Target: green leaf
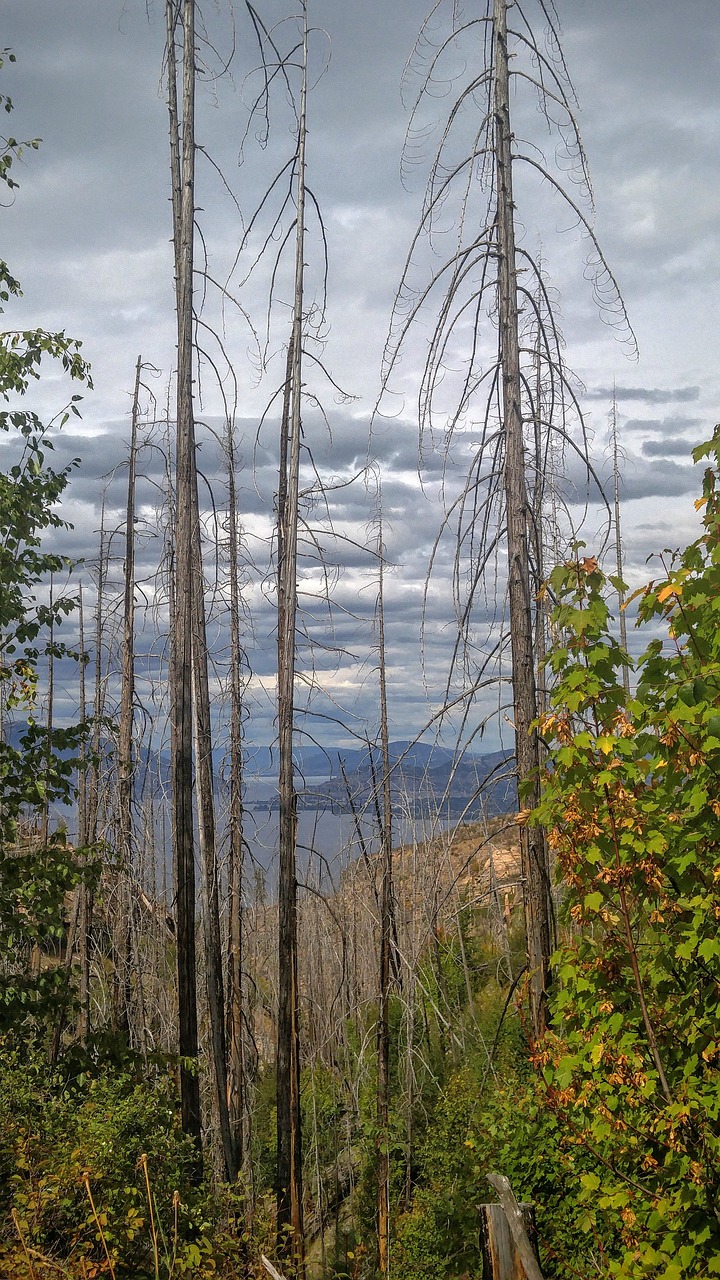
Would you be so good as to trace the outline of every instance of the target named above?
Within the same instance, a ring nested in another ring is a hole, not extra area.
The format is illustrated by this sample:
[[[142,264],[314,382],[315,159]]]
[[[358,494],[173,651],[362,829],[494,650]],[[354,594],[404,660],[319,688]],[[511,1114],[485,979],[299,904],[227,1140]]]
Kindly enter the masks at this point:
[[[599,911],[603,905],[604,901],[602,893],[598,891],[594,891],[594,892],[587,894],[584,899],[584,906],[586,910],[593,912]]]

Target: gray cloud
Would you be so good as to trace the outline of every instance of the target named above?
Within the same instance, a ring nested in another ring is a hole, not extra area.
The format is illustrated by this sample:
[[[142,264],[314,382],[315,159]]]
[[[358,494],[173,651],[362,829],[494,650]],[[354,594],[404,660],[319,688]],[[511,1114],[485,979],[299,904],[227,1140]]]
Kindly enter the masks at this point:
[[[582,402],[601,416],[615,389],[621,408],[658,413],[621,424],[639,443],[624,468],[623,492],[630,514],[648,498],[659,498],[667,524],[684,530],[686,495],[697,488],[696,472],[675,462],[713,419],[720,394],[713,327],[704,322],[720,288],[717,69],[713,39],[717,0],[695,0],[692,19],[671,0],[606,0],[600,5],[558,0],[566,31],[566,53],[582,104],[581,121],[595,181],[599,235],[623,289],[640,342],[640,364],[629,371],[614,337],[603,330],[583,274],[583,247],[551,192],[518,175],[523,214],[520,241],[532,253],[541,242],[553,288],[559,292],[568,361],[590,389]],[[29,156],[17,202],[3,215],[9,261],[27,289],[7,323],[47,324],[84,337],[98,389],[83,402],[88,436],[63,434],[57,440],[57,465],[79,454],[65,509],[77,526],[62,546],[90,561],[95,556],[103,476],[116,469],[108,495],[108,521],[122,528],[129,394],[138,350],[163,371],[152,384],[162,406],[174,359],[165,108],[159,91],[163,36],[162,5],[90,0],[59,7],[55,0],[5,0],[3,43],[13,44],[19,59],[7,88],[16,101],[15,133],[45,138],[40,154]],[[310,180],[323,208],[330,255],[327,362],[335,377],[359,400],[339,407],[315,372],[332,427],[332,440],[316,414],[306,413],[307,440],[322,476],[346,477],[366,462],[368,425],[379,390],[379,366],[398,274],[420,209],[424,176],[422,163],[409,174],[407,191],[398,180],[399,152],[407,120],[398,85],[421,15],[414,0],[366,0],[363,5],[324,6],[333,47],[331,67],[311,99]],[[376,421],[371,447],[383,481],[388,561],[386,626],[395,724],[409,731],[427,718],[418,657],[424,578],[441,519],[442,441],[423,455],[424,489],[419,486],[417,426],[411,419],[432,325],[430,315],[398,368],[392,405],[403,407],[403,420]],[[247,640],[257,674],[273,674],[275,617],[263,532],[272,525],[276,475],[277,404],[255,446],[256,425],[282,370],[285,312],[271,332],[268,386],[257,389],[247,327],[210,300],[205,317],[223,334],[239,373],[240,505],[252,565],[246,571],[254,635]],[[238,164],[249,96],[245,74],[254,58],[241,27],[234,76],[202,86],[198,110],[199,135],[234,187],[246,218],[289,146],[287,116],[263,154],[249,141]],[[336,695],[370,720],[375,715],[372,664],[373,561],[364,549],[333,538],[320,504],[311,515],[338,570],[334,634],[347,650],[362,656],[362,673]],[[425,658],[431,697],[438,694],[456,633],[453,594],[453,526],[437,551],[426,609]],[[241,236],[241,221],[201,152],[198,203],[214,276],[226,279]],[[372,497],[359,482],[328,498],[336,528],[361,543],[373,511]],[[628,553],[638,574],[663,527],[628,516]],[[165,470],[159,453],[143,454],[140,494],[150,520]],[[208,438],[199,454],[221,516],[225,487],[221,456]],[[475,614],[474,637],[481,646],[493,628],[494,566]],[[204,409],[212,428],[222,427],[220,399],[206,368],[203,378]],[[160,539],[148,538],[139,549],[139,572],[149,584],[157,564]],[[272,736],[272,702],[256,688],[255,735]],[[462,435],[447,465],[447,500],[456,493],[466,452]],[[43,378],[35,402],[49,416],[63,399],[59,385]],[[264,278],[243,288],[244,302],[262,327]],[[307,600],[308,627],[321,641],[332,632],[326,614]],[[225,40],[227,8],[206,6],[217,44]],[[534,106],[518,118],[518,133],[537,136]],[[308,253],[311,289],[319,290],[317,239]],[[219,652],[226,644],[220,604],[213,623]],[[582,500],[583,478],[573,462],[566,477]],[[139,641],[151,670],[156,641],[148,634]],[[323,652],[317,663],[331,676],[336,659]],[[672,413],[673,407],[692,404],[697,418]],[[502,556],[496,590],[503,591]]]
[[[697,428],[703,425],[703,419],[678,416],[672,416],[661,419],[626,419],[621,426],[623,431],[641,432],[646,433],[650,431],[670,435],[677,435],[689,430]]]
[[[644,455],[650,457],[680,456],[689,460],[693,447],[698,442],[683,438],[656,441],[652,440],[643,442],[642,450]]]
[[[692,466],[683,466],[666,459],[639,463],[637,470],[624,469],[621,484],[622,497],[627,500],[651,497],[678,497],[694,492],[698,486],[697,472]]]
[[[625,386],[618,385],[613,387],[602,386],[588,389],[586,393],[586,399],[601,399],[611,402],[614,396],[618,402],[627,401],[640,401],[650,404],[680,403],[697,401],[700,397],[700,386],[679,386],[674,388],[664,389],[655,387]]]

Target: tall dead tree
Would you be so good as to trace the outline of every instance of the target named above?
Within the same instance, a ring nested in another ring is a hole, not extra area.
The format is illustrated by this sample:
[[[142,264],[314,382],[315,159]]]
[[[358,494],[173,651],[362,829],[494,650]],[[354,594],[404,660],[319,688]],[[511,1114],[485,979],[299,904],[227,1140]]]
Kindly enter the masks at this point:
[[[117,761],[118,787],[118,849],[120,864],[117,880],[117,895],[120,907],[116,924],[117,939],[115,945],[116,965],[114,1002],[116,1007],[114,1021],[129,1041],[132,997],[133,939],[133,905],[131,881],[133,870],[133,803],[134,781],[133,739],[135,684],[135,503],[137,456],[137,438],[142,357],[137,358],[131,414],[131,433],[129,453],[124,561],[123,628],[121,651],[121,681]]]
[[[83,882],[79,884],[78,956],[79,977],[78,986],[78,1008],[76,1026],[76,1034],[81,1044],[86,1045],[90,1031],[90,941],[92,924],[93,896],[90,886]],[[78,782],[78,845],[83,852],[89,844],[87,790],[87,742],[83,737],[80,748],[80,764]],[[81,723],[86,723],[87,716],[85,639],[83,586],[80,582],[78,594],[79,647],[80,658],[79,669],[79,714]]]
[[[124,564],[123,634],[121,656],[121,685],[117,758],[119,851],[128,875],[132,870],[133,734],[135,676],[134,667],[135,566],[135,502],[139,400],[142,359],[139,355],[136,365],[134,390],[131,414],[131,433],[129,454]]]
[[[303,1256],[303,1228],[300,1075],[299,997],[298,985],[296,844],[297,836],[297,800],[293,759],[295,699],[299,496],[301,421],[305,222],[305,171],[308,45],[308,20],[306,0],[302,0],[301,31],[301,78],[295,170],[296,231],[293,305],[281,428],[277,536],[278,651],[279,818],[279,945],[277,1056],[277,1213],[278,1245],[287,1250],[287,1227],[291,1228],[291,1250],[301,1267]]]
[[[193,746],[201,868],[206,981],[210,1024],[210,1050],[215,1105],[226,1177],[233,1182],[238,1172],[230,1127],[227,1090],[227,1056],[212,751],[213,737],[209,686],[201,523],[198,489],[193,393],[194,363],[193,275],[195,220],[195,10],[193,0],[182,0],[183,60],[182,119],[178,114],[176,32],[179,9],[169,0],[166,9],[171,178],[178,327],[178,363],[175,528],[174,630],[173,681],[175,687],[173,724],[175,739],[173,755],[177,765],[177,784],[173,790],[176,830],[176,865],[179,904],[182,885],[188,900],[183,910],[190,911],[190,860],[193,847],[192,804]],[[193,938],[182,964],[184,984],[190,982],[188,970],[195,962],[194,919]],[[197,1010],[193,1012],[194,1027],[185,1028],[197,1047]],[[183,1021],[183,987],[179,985],[181,1028]],[[180,977],[180,925],[178,920],[178,960]],[[190,692],[191,706],[185,706],[186,692]],[[189,797],[183,792],[189,781]],[[183,835],[178,826],[182,814]]]
[[[389,1153],[390,1055],[390,1026],[389,1013],[393,883],[393,847],[392,810],[385,635],[384,590],[384,561],[385,551],[382,535],[382,518],[380,514],[378,541],[378,587],[377,610],[379,682],[381,722],[381,753],[383,796],[381,847],[379,1010],[377,1040],[377,1119],[378,1123],[377,1160],[378,1256],[380,1272],[384,1275],[389,1271],[390,1186]]]
[[[241,609],[239,572],[240,542],[238,525],[233,424],[228,421],[226,447],[228,475],[228,525],[230,593],[230,684],[231,706],[230,739],[230,801],[229,824],[227,1004],[228,1071],[227,1080],[229,1119],[235,1166],[249,1174],[249,1135],[246,1128],[246,1094],[243,1011],[243,897],[244,889],[242,716],[243,708]]]
[[[613,480],[613,523],[616,559],[616,573],[619,584],[624,581],[624,572],[620,506],[620,463],[621,449],[619,444],[617,424],[617,399],[614,389],[610,417],[610,439]],[[627,627],[625,609],[625,589],[618,585],[618,596],[620,639],[622,649],[627,653]],[[626,695],[630,695],[629,667],[624,666],[622,679]]]
[[[107,578],[109,553],[105,525],[106,493],[102,493],[97,574],[97,590],[94,623],[94,662],[93,729],[91,745],[91,757],[86,794],[87,844],[97,843],[99,833],[101,736],[105,699],[105,684],[103,666],[104,600]]]
[[[193,487],[195,456],[193,393],[193,294],[195,145],[194,130],[195,92],[195,0],[181,0],[181,6],[167,0],[167,61],[178,346],[177,379],[175,496],[174,615],[171,621],[171,756],[173,843],[176,901],[180,1076],[182,1124],[184,1132],[192,1136],[200,1153],[201,1131],[199,1079],[195,1065],[198,1053],[195,916],[196,898],[194,851],[193,794],[192,637],[193,633],[192,581],[194,568],[192,526],[194,516]],[[182,122],[178,115],[176,29],[181,17],[182,25]]]
[[[43,847],[47,845],[49,836],[49,782],[52,766],[52,740],[54,716],[54,682],[55,660],[55,621],[56,615],[54,607],[54,576],[51,571],[49,583],[49,614],[47,654],[48,664],[46,731],[45,793],[43,803],[41,825],[41,843]]]
[[[532,809],[540,800],[538,735],[533,725],[537,717],[536,671],[533,638],[533,591],[528,544],[528,505],[522,405],[519,329],[518,325],[519,305],[515,242],[507,26],[507,0],[495,0],[493,20],[494,106],[498,257],[498,301],[501,372],[501,407],[504,438],[504,490],[505,494],[509,609],[516,757],[519,786],[524,787],[523,803]],[[535,1035],[541,1035],[548,1023],[547,1002],[551,948],[551,899],[547,849],[543,829],[522,824],[520,831],[526,937],[530,977],[531,1015]]]
[[[533,723],[538,709],[536,665],[533,644],[535,597],[540,585],[532,554],[538,488],[533,482],[542,471],[551,435],[581,454],[591,477],[578,398],[568,376],[543,270],[516,238],[519,168],[522,172],[520,208],[528,197],[531,178],[540,174],[546,189],[570,207],[589,248],[588,265],[600,309],[633,339],[617,287],[593,233],[591,187],[575,114],[575,96],[562,52],[554,7],[538,0],[521,9],[507,0],[478,0],[468,8],[438,0],[421,30],[408,78],[418,75],[408,139],[413,160],[416,139],[430,136],[426,112],[435,110],[438,86],[458,85],[440,130],[420,221],[403,272],[385,358],[384,381],[388,389],[400,354],[418,321],[435,314],[418,394],[418,419],[424,439],[441,429],[448,461],[453,441],[466,427],[474,432],[475,453],[466,476],[456,483],[433,557],[445,535],[454,537],[452,584],[458,629],[448,680],[448,708],[462,704],[460,731],[477,733],[494,712],[480,706],[480,723],[473,728],[469,711],[477,692],[494,676],[504,677],[502,659],[509,649],[516,765],[522,807],[532,807],[539,796],[539,750]],[[543,834],[522,826],[521,839],[531,1022],[536,1037],[545,1031],[552,932],[550,881]],[[494,577],[504,581],[508,616],[499,600],[478,660],[471,639],[475,604]],[[513,128],[511,105],[528,122],[521,91],[529,91],[553,145],[545,158],[543,137],[524,145]],[[529,347],[522,341],[523,323],[530,316],[536,338]],[[437,256],[429,277],[424,247],[428,242]],[[534,404],[538,377],[545,386],[544,404]],[[533,8],[546,32],[537,37],[531,21]],[[523,227],[543,204],[536,199]],[[570,195],[568,172],[576,185]]]
[[[219,881],[216,837],[211,714],[208,672],[208,658],[199,506],[196,468],[194,467],[192,500],[193,520],[192,642],[195,766],[199,842],[201,859],[206,981],[211,1038],[210,1053],[212,1063],[215,1107],[218,1120],[225,1173],[229,1181],[235,1181],[238,1170],[229,1117],[227,1086],[227,1052],[219,895]]]

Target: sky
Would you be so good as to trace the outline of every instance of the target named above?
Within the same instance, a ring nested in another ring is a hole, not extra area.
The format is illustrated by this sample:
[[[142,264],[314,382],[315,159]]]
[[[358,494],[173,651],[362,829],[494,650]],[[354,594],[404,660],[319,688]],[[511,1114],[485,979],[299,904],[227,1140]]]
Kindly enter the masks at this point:
[[[376,732],[377,710],[373,620],[375,567],[365,544],[374,537],[376,476],[382,480],[390,707],[393,737],[411,737],[438,713],[457,630],[453,609],[453,537],[437,540],[446,507],[460,493],[483,415],[472,405],[446,458],[441,429],[419,440],[417,394],[433,322],[430,308],[410,333],[370,434],[370,422],[381,393],[381,364],[401,272],[420,214],[437,122],[448,109],[450,80],[438,74],[403,166],[401,159],[420,63],[411,57],[425,8],[415,0],[363,0],[363,4],[311,0],[313,88],[309,103],[308,177],[322,215],[328,254],[328,290],[322,359],[336,387],[313,365],[307,387],[324,411],[308,403],[304,426],[314,466],[338,485],[328,497],[336,537],[317,503],[311,513],[330,561],[331,615],[322,603],[324,583],[309,540],[303,562],[304,624],[314,644],[300,646],[305,684],[317,681],[315,736],[346,742],[347,730]],[[536,174],[518,175],[518,235],[521,248],[541,255],[585,417],[595,466],[608,476],[607,424],[614,386],[623,460],[622,515],[628,581],[635,587],[653,573],[648,555],[687,543],[697,529],[693,503],[700,481],[689,455],[719,418],[720,248],[720,16],[715,0],[557,0],[564,55],[578,95],[577,113],[593,183],[595,232],[621,291],[638,348],[637,356],[595,302],[575,219]],[[164,71],[164,13],[160,0],[4,0],[2,40],[18,57],[2,74],[16,109],[5,125],[18,138],[43,138],[17,173],[21,189],[2,213],[4,255],[25,293],[5,314],[5,327],[47,327],[82,338],[95,386],[84,398],[82,423],[67,428],[56,444],[57,459],[82,458],[62,511],[74,525],[61,550],[86,559],[88,602],[103,488],[119,558],[131,392],[137,355],[146,362],[142,405],[146,421],[165,418],[175,353]],[[208,501],[208,535],[218,534],[222,576],[224,479],[212,432],[222,432],[224,402],[211,370],[232,362],[239,451],[250,680],[249,740],[268,743],[273,737],[274,607],[266,550],[272,531],[279,387],[287,332],[287,270],[281,268],[267,339],[264,317],[269,275],[262,263],[247,280],[247,254],[236,263],[244,228],[291,148],[291,115],[278,98],[269,143],[261,146],[247,108],[258,92],[257,58],[240,5],[207,0],[198,106],[198,220],[208,255],[198,412],[207,424],[200,465],[215,491],[215,517]],[[142,695],[149,707],[162,658],[163,593],[153,578],[160,549],[163,426],[145,427],[140,538]],[[519,148],[564,164],[562,148],[520,90],[512,101]],[[502,577],[489,569],[474,612],[468,682],[491,641]],[[316,220],[310,217],[307,296],[321,305],[323,254]],[[209,596],[218,693],[224,684],[226,635],[221,598]],[[68,390],[49,369],[34,392],[34,406],[48,418],[58,411]],[[581,532],[591,549],[602,546],[601,511],[593,504]],[[503,711],[481,740],[490,751],[508,734]],[[507,695],[485,694],[468,722],[472,728]],[[262,9],[273,22],[293,6],[269,0]],[[420,246],[413,280],[432,267],[428,249]],[[581,498],[583,480],[569,455],[563,465]],[[441,39],[446,5],[441,4],[427,34]],[[68,714],[76,695],[69,675],[62,694]],[[463,328],[449,357],[462,360]],[[374,463],[368,484],[359,475],[370,457]],[[536,22],[536,0],[529,0],[525,16]],[[230,69],[217,75],[235,42]],[[458,592],[469,568],[459,567]]]

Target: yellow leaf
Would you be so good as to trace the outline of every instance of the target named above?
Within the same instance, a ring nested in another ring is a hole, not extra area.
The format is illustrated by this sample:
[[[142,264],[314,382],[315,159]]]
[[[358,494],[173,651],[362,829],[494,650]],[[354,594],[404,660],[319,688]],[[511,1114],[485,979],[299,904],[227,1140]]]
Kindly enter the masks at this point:
[[[614,744],[612,738],[608,736],[603,736],[598,738],[597,743],[598,748],[605,756],[612,752]]]
[[[653,584],[651,583],[646,586],[638,588],[629,596],[626,599],[622,606],[623,609],[627,609],[629,605],[633,603],[638,597],[647,595]]]
[[[680,596],[682,591],[682,585],[679,583],[675,584],[669,584],[661,589],[658,594],[658,602],[662,603],[672,595]]]
[[[706,498],[702,497],[695,500],[694,505],[696,511],[701,510],[706,504]]]

